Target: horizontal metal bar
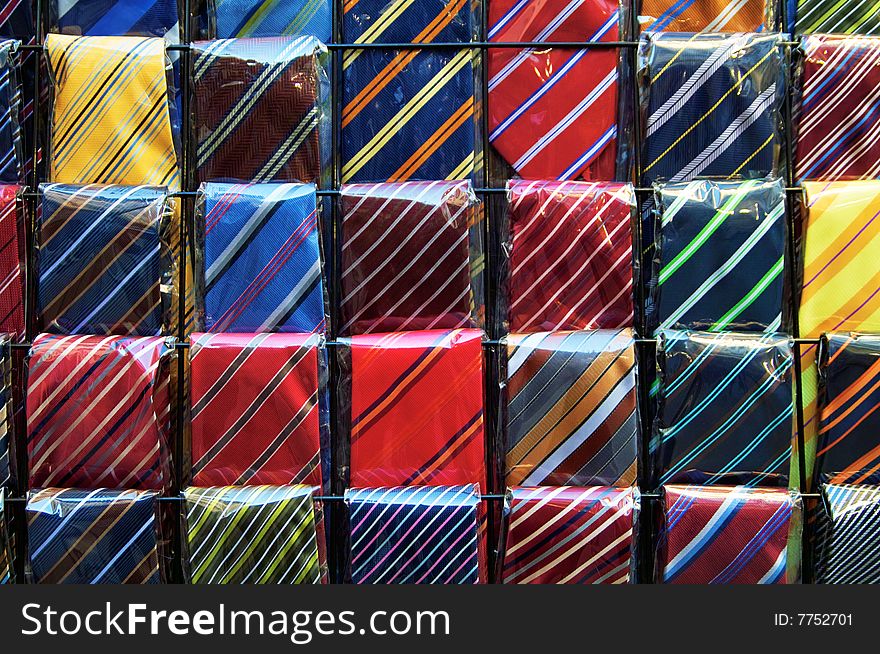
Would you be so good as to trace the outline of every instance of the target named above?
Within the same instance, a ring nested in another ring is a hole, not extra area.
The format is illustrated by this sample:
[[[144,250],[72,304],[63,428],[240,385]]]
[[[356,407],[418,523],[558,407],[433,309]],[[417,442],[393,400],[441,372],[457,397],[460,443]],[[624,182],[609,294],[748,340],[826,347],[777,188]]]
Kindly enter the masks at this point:
[[[313,499],[317,501],[326,502],[343,502],[346,497],[338,495],[314,495]],[[182,495],[170,495],[168,496],[158,496],[157,500],[163,502],[182,502],[186,498]],[[502,494],[481,494],[479,500],[486,501],[503,501],[506,496]],[[5,498],[4,502],[15,503],[21,503],[27,501],[27,497],[21,496],[11,496]]]

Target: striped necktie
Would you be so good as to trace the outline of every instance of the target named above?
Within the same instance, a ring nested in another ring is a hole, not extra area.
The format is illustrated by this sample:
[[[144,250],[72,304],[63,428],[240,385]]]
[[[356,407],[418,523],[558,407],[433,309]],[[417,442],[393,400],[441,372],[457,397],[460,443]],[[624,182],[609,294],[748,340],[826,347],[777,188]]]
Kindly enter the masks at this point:
[[[156,492],[125,490],[84,490],[51,488],[30,493],[27,504],[27,518],[30,566],[35,583],[52,584],[157,584],[161,581]]]
[[[656,281],[653,285],[653,304],[657,312],[656,321],[661,329],[684,328],[712,331],[780,331],[782,316],[786,233],[785,190],[781,180],[767,182],[749,181],[738,183],[699,181],[658,187],[656,191],[658,247],[654,256]]]
[[[490,49],[488,55],[489,83],[489,140],[518,176],[531,179],[561,179],[611,180],[616,178],[619,52],[614,48],[601,47],[593,49]],[[515,0],[500,0],[489,3],[489,40],[504,42],[557,41],[615,41],[620,38],[618,0],[560,0],[532,3]]]
[[[777,168],[780,148],[780,113],[784,90],[785,51],[781,46],[785,36],[779,34],[757,35],[687,35],[653,33],[641,37],[643,93],[647,118],[642,162],[644,184],[659,181],[683,182],[699,177],[760,178],[772,175]]]
[[[19,58],[18,77],[20,85],[19,94],[21,101],[19,116],[19,122],[23,147],[23,162],[25,177],[31,174],[33,169],[33,156],[35,145],[39,148],[41,143],[35,144],[34,100],[35,90],[35,68],[39,67],[45,75],[41,53],[33,51],[24,51]],[[7,0],[0,12],[0,39],[16,39],[27,45],[36,45],[36,29],[32,0]],[[48,95],[44,89],[40,90],[41,99],[46,99]],[[39,58],[39,64],[35,67],[35,58]]]
[[[880,430],[880,416],[876,413],[880,404],[880,336],[839,333],[826,335],[824,354],[820,362],[822,383],[819,405],[820,415],[818,453],[818,467],[824,477],[836,484],[880,483],[880,440],[876,437]]]
[[[633,560],[633,526],[635,513],[633,490],[598,487],[538,488],[516,487],[508,491],[509,512],[505,537],[503,583],[510,584],[624,584],[629,582]]]
[[[703,332],[661,332],[660,371],[661,381],[658,426],[650,451],[657,483],[689,483],[715,485],[732,483],[777,485],[786,482],[790,462],[793,431],[792,349],[786,335],[715,334]]]
[[[332,0],[212,0],[205,3],[208,23],[213,27],[213,38],[231,38],[311,35],[328,44],[332,39]]]
[[[876,0],[789,0],[789,15],[793,23],[796,15],[796,24],[790,29],[800,34],[818,33],[853,34],[872,34],[880,31],[880,2]]]
[[[588,332],[560,332],[507,336],[507,436],[505,476],[507,486],[528,485],[610,485],[623,486],[635,484],[638,447],[637,397],[634,341],[630,330],[612,331],[603,330]]]
[[[457,486],[372,488],[348,489],[344,495],[350,522],[350,580],[356,584],[474,584],[484,581],[485,552],[481,546],[479,522],[480,498],[477,485]]]
[[[19,231],[25,223],[19,209],[20,203],[19,195],[20,187],[11,185],[0,185],[0,285],[0,332],[21,336],[24,332],[25,323],[23,307],[23,277],[20,262],[23,252],[19,242]]]
[[[11,484],[11,465],[10,438],[13,432],[13,409],[12,355],[10,344],[10,338],[8,334],[0,334],[0,495],[2,495],[2,489]],[[0,549],[2,549],[3,541],[0,537]]]
[[[171,418],[169,389],[173,350],[162,337],[136,338],[88,336],[57,336],[42,334],[37,337],[31,347],[27,390],[28,454],[31,487],[125,488],[162,489],[170,483],[169,439]]]
[[[507,314],[510,332],[524,332],[628,327],[633,325],[633,260],[632,225],[635,197],[630,184],[600,184],[569,182],[528,182],[510,181],[507,186],[510,251]]]
[[[880,37],[853,37],[814,35],[804,39],[803,87],[796,150],[797,177],[801,179],[817,179],[825,181],[856,179],[872,179],[880,177],[880,145],[877,138],[880,133]]]
[[[659,583],[690,584],[771,584],[794,583],[787,569],[796,567],[796,554],[788,550],[789,533],[793,533],[792,542],[798,542],[801,501],[794,498],[785,490],[732,487],[704,488],[668,485],[664,490],[665,523],[660,538]]]
[[[313,488],[308,486],[264,486],[187,488],[184,493],[186,504],[186,539],[190,582],[195,584],[327,584],[327,575],[322,506],[313,500]]]
[[[37,302],[40,321],[44,330],[59,333],[149,335],[169,333],[171,319],[168,286],[176,286],[177,278],[169,244],[170,207],[165,189],[153,187],[44,184],[41,188],[42,210],[36,219],[36,258],[38,274]]]
[[[167,36],[169,43],[179,43],[178,0],[49,0],[50,20],[54,31],[73,35],[96,36]]]
[[[343,57],[342,182],[401,181],[416,179],[466,179],[475,177],[482,168],[482,158],[477,137],[475,89],[479,82],[478,55],[469,49],[448,48],[429,50],[364,49],[347,51]],[[476,27],[468,0],[452,0],[446,3],[424,0],[346,0],[343,6],[343,33],[345,42],[360,43],[441,42],[466,44],[475,37]]]
[[[641,0],[638,18],[642,31],[663,32],[760,32],[771,25],[776,6],[776,0]]]
[[[817,549],[816,578],[818,584],[880,584],[880,485],[823,485],[824,509],[816,535]]]
[[[0,40],[0,182],[15,184],[20,182],[23,176],[22,162],[23,152],[20,124],[21,99],[16,70],[18,62],[17,50],[20,45],[20,41],[8,40]]]
[[[482,276],[484,263],[481,245],[482,208],[468,182],[435,182],[351,185],[343,186],[341,193],[342,223],[342,270],[341,333],[350,334],[442,328],[475,327],[483,323]]]
[[[321,266],[316,193],[314,185],[284,184],[240,185],[212,183],[200,186],[199,229],[204,231],[204,329],[210,332],[304,332],[323,331],[325,327],[324,289]]]
[[[357,487],[404,485],[444,485],[484,483],[486,478],[483,415],[483,397],[482,332],[475,330],[430,331],[358,336],[343,340],[342,364],[350,384],[351,409],[350,414],[350,485]]]
[[[0,486],[0,585],[9,584],[13,582],[12,575],[11,560],[9,548],[9,542],[7,538],[5,507],[5,491],[3,486]]]
[[[318,336],[309,335],[264,334],[196,334],[190,337],[192,462],[193,484],[201,486],[257,484],[303,484],[322,486],[321,458],[322,435],[326,428],[326,401],[319,386],[322,363]]]
[[[321,125],[326,89],[323,68],[327,53],[325,46],[314,37],[233,39],[193,43],[194,132],[197,136],[197,175],[199,181],[281,181],[320,182],[323,156],[320,143]]]

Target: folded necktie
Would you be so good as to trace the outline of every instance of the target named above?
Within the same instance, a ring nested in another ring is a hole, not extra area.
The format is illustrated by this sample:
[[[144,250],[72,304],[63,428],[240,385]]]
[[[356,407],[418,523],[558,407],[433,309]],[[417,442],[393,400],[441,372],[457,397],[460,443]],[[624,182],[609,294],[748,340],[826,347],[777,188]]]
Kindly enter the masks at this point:
[[[825,511],[820,519],[816,535],[817,546],[816,579],[819,584],[880,584],[880,485],[822,485]]]
[[[172,324],[170,290],[178,284],[177,268],[171,254],[169,227],[171,219],[166,189],[156,187],[43,184],[41,188],[42,209],[36,220],[37,305],[42,329],[58,333],[148,335],[168,334]]]
[[[314,488],[307,486],[265,486],[187,488],[184,493],[186,501],[186,543],[188,550],[188,572],[192,584],[314,584],[327,583],[327,577],[322,506],[313,500]]]
[[[48,584],[158,584],[161,580],[159,556],[159,527],[155,492],[128,490],[83,490],[51,488],[32,492],[28,497],[27,512],[30,565],[35,583]]]
[[[484,581],[485,555],[480,536],[480,498],[478,485],[457,486],[368,488],[346,490],[345,497],[350,523],[350,573],[354,584],[476,584]]]
[[[820,33],[853,34],[876,34],[880,28],[880,12],[875,0],[788,0],[789,6],[788,15],[792,24],[791,31],[795,31],[799,34]]]
[[[506,249],[509,253],[508,303],[507,316],[510,331],[519,332],[627,327],[633,325],[633,263],[632,222],[635,197],[630,184],[600,184],[569,182],[528,182],[510,181],[507,188],[510,243]]]
[[[325,326],[324,290],[320,254],[316,191],[313,185],[277,184],[241,185],[210,183],[201,185],[198,229],[204,232],[204,328],[210,332],[302,332],[323,331]]]
[[[639,11],[639,21],[642,31],[697,32],[760,32],[771,24],[776,5],[776,0],[641,0]]]
[[[507,486],[570,485],[630,485],[635,483],[639,435],[634,341],[630,330],[540,333],[507,336],[507,434],[505,474]]]
[[[804,39],[803,85],[797,141],[797,177],[801,179],[839,180],[854,179],[871,179],[880,177],[880,144],[876,138],[880,128],[880,37],[854,37],[815,35]]]
[[[327,53],[325,46],[313,37],[233,39],[193,43],[194,133],[197,138],[197,174],[199,181],[285,181],[320,182],[323,157],[320,144],[321,126],[327,84],[323,68]]]
[[[788,550],[789,533],[794,544],[799,538],[801,501],[792,497],[788,491],[740,487],[703,488],[668,485],[665,489],[665,525],[660,536],[658,569],[660,583],[691,584],[771,584],[794,583],[793,576],[788,570],[796,568],[798,555]]]
[[[138,338],[87,336],[57,336],[41,334],[31,346],[27,392],[28,450],[31,487],[124,488],[161,489],[170,484],[170,372],[174,350],[160,337]]]
[[[13,432],[13,419],[14,407],[13,403],[12,360],[12,354],[10,346],[10,338],[8,334],[2,333],[0,337],[0,496],[3,490],[11,482],[11,472],[10,437]],[[2,538],[0,538],[0,549],[2,549]]]
[[[39,67],[45,75],[41,53],[31,50],[20,53],[18,70],[19,94],[21,101],[19,117],[20,130],[23,147],[23,162],[25,178],[32,173],[35,134],[34,123],[35,69]],[[19,40],[26,45],[36,45],[36,26],[33,12],[34,6],[32,0],[6,0],[4,9],[0,11],[0,39],[10,39]],[[41,99],[47,98],[44,88],[40,90]],[[40,59],[39,66],[35,65],[35,57]]]
[[[482,278],[484,263],[482,248],[482,208],[468,182],[436,182],[348,185],[341,190],[342,228],[341,334],[480,326],[483,317]]]
[[[12,578],[11,559],[9,553],[9,543],[7,539],[4,490],[0,486],[0,585],[12,583]]]
[[[305,484],[320,486],[322,482],[321,465],[322,426],[327,427],[326,405],[320,381],[324,364],[317,336],[278,334],[196,334],[190,337],[192,449],[193,484],[201,486],[256,484]]]
[[[202,0],[202,10],[203,18],[209,26],[206,38],[224,38],[291,36],[313,35],[326,44],[332,40],[332,0]]]
[[[567,179],[615,180],[617,153],[618,80],[619,52],[616,48],[572,49],[555,48],[529,49],[498,48],[488,50],[490,142],[519,176],[531,179]],[[615,41],[620,38],[618,0],[549,0],[537,4],[513,0],[499,0],[489,3],[489,41],[509,42],[552,41]]]
[[[19,211],[19,187],[14,185],[0,185],[0,285],[0,332],[21,336],[24,332],[25,322],[23,306],[23,278],[20,262],[23,251],[19,244],[19,231],[25,223]]]
[[[16,184],[20,182],[23,176],[22,164],[23,152],[20,124],[21,100],[17,72],[18,59],[17,52],[20,41],[0,39],[0,182]]]
[[[781,334],[752,335],[746,334],[717,334],[702,332],[661,332],[659,412],[651,455],[656,483],[692,483],[704,485],[735,484],[782,485],[787,479],[793,432],[792,352],[788,336]]]
[[[642,163],[644,184],[656,181],[683,182],[699,177],[764,178],[777,171],[780,140],[781,105],[785,94],[785,50],[781,45],[785,37],[781,34],[738,34],[734,35],[651,33],[643,36],[641,46],[641,91],[647,119]]]
[[[340,353],[343,372],[349,384],[350,420],[350,485],[357,487],[404,485],[447,485],[484,483],[486,477],[483,414],[483,375],[482,332],[475,330],[439,331],[441,330],[357,336],[343,340],[344,347]]]
[[[169,43],[179,43],[178,0],[51,0],[47,3],[53,31],[74,35],[99,36],[167,36]]]
[[[714,331],[778,331],[781,326],[783,299],[785,246],[786,242],[785,192],[782,180],[764,182],[748,181],[739,183],[699,181],[657,187],[655,201],[658,207],[654,261],[653,305],[657,312],[656,320],[661,329],[686,328]]]

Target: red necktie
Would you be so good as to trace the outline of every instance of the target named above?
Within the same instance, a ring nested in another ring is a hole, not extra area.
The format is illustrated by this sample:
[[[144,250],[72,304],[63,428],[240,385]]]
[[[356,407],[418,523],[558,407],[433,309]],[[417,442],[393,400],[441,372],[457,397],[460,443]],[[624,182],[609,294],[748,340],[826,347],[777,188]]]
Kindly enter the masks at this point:
[[[17,194],[20,187],[12,185],[1,185],[0,190],[0,332],[20,334],[24,331],[23,291],[19,259],[20,255],[18,238],[19,216],[17,209]]]

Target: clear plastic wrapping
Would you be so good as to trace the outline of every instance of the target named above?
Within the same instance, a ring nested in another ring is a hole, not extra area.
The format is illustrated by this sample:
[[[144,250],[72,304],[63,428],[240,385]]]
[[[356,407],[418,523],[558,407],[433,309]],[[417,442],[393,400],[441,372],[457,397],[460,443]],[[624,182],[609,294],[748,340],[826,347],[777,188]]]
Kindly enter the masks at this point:
[[[780,331],[783,324],[785,258],[787,238],[786,197],[782,180],[762,181],[748,180],[741,182],[694,181],[684,184],[671,184],[655,187],[656,214],[654,259],[649,314],[660,329],[691,329],[713,331]]]
[[[313,36],[325,43],[332,42],[333,4],[330,0],[193,0],[190,5],[197,16],[201,39],[288,36]]]
[[[284,334],[194,334],[190,339],[190,408],[192,452],[192,483],[197,486],[306,484],[320,487],[329,477],[329,408],[327,396],[327,368],[321,337],[314,335]]]
[[[151,37],[166,37],[169,43],[179,43],[179,23],[178,0],[49,0],[44,3],[49,13],[49,22],[51,31],[71,35],[104,36],[125,35]]]
[[[339,392],[343,436],[349,435],[348,465],[341,465],[346,486],[367,487],[406,485],[433,485],[486,484],[486,466],[484,431],[484,385],[482,344],[483,332],[476,330],[434,330],[358,336],[344,339],[338,353],[341,372]]]
[[[659,407],[650,454],[655,484],[688,483],[703,485],[785,485],[788,477],[794,431],[793,390],[793,355],[789,336],[782,334],[753,335],[663,331],[659,346]]]
[[[0,280],[4,280],[0,288],[0,333],[10,333],[14,339],[23,337],[25,328],[24,303],[24,277],[21,262],[25,257],[24,238],[24,228],[25,224],[23,203],[20,195],[21,187],[14,185],[0,185]]]
[[[74,489],[49,488],[30,492],[27,499],[28,563],[29,578],[35,584],[156,584],[167,580],[168,561],[168,541],[164,539],[157,493],[150,491],[98,489],[90,491]]]
[[[121,488],[162,489],[171,484],[171,462],[170,441],[172,414],[171,368],[176,366],[173,343],[159,337],[136,338],[89,336],[58,336],[42,334],[35,339],[30,351],[27,390],[28,457],[31,487]]]
[[[203,488],[191,487],[184,491],[185,572],[189,582],[195,584],[327,584],[328,577],[322,503],[314,500],[314,487],[302,485],[282,486],[219,486]]]
[[[329,80],[327,75],[328,53],[325,45],[313,37],[267,37],[194,42],[193,47],[192,137],[194,145],[198,181],[291,182],[328,184],[330,170]]]
[[[19,184],[23,178],[23,161],[24,155],[20,122],[21,98],[17,72],[18,60],[18,49],[21,45],[20,41],[0,38],[0,106],[2,110],[0,114],[0,183]]]
[[[758,178],[778,176],[783,138],[782,107],[786,92],[786,52],[782,45],[787,37],[782,34],[701,34],[647,33],[641,39],[639,80],[643,129],[642,178],[645,185],[656,181],[683,182],[699,177]]]
[[[9,334],[0,333],[0,491],[10,485],[14,473],[13,468],[12,445],[14,407],[13,402],[12,359]],[[0,548],[2,548],[2,538],[0,538]]]
[[[485,260],[482,234],[484,229],[482,206],[468,181],[450,182],[436,181],[343,186],[341,190],[341,302],[340,333],[353,334],[443,328],[480,327],[484,324],[483,275]]]
[[[778,22],[777,0],[709,0],[683,2],[679,0],[632,0],[639,6],[638,19],[641,31],[662,32],[684,32],[693,33],[708,32],[749,33],[776,29]]]
[[[312,184],[239,184],[207,183],[200,186],[197,204],[197,286],[198,328],[210,332],[323,332],[326,328],[325,292],[316,191]]]
[[[501,275],[498,312],[501,331],[524,332],[632,327],[634,320],[634,271],[633,224],[636,202],[632,185],[610,183],[510,181],[507,186],[508,218],[503,227],[503,246],[506,257]]]
[[[801,536],[803,525],[803,503],[799,495],[783,490],[752,488],[743,486],[704,488],[689,486],[665,486],[664,491],[664,523],[658,540],[657,563],[657,583],[673,584],[791,584],[800,582]]]
[[[502,391],[506,400],[505,483],[509,486],[585,486],[598,485],[627,486],[636,483],[639,437],[635,344],[630,330],[585,332],[560,332],[510,335],[505,339],[507,362]]]
[[[819,517],[816,532],[816,584],[880,584],[880,486],[869,485],[831,484],[822,486],[823,509]]]
[[[791,31],[800,34],[822,33],[849,34],[877,34],[880,30],[880,14],[875,3],[864,0],[785,0],[788,4],[788,14]]]

